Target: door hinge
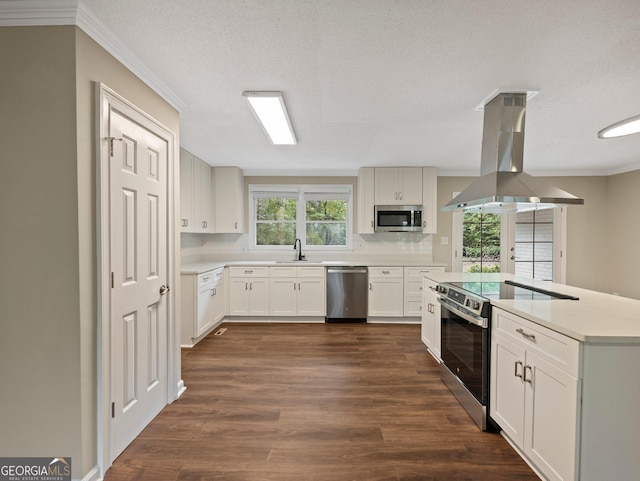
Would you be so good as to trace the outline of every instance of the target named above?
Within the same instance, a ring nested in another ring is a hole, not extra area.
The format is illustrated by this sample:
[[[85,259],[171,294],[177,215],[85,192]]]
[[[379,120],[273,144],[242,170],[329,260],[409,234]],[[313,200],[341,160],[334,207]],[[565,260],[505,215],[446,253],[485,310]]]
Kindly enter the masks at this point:
[[[112,402],[111,407],[111,417],[114,418],[115,418],[115,402]]]
[[[113,157],[113,151],[114,153],[113,146],[113,142],[116,141],[123,141],[123,138],[107,137],[103,139],[106,140],[109,142],[109,156],[112,157]]]

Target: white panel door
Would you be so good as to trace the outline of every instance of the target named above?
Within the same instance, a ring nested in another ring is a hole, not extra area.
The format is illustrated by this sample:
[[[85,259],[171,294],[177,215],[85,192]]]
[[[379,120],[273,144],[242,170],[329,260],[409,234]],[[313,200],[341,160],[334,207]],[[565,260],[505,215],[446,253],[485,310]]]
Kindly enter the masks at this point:
[[[526,362],[524,374],[525,386],[525,424],[527,431],[524,437],[523,451],[545,475],[549,480],[560,481],[576,479],[576,448],[580,439],[578,426],[580,390],[579,380],[554,366],[529,350],[526,355]]]
[[[296,305],[296,301],[298,293],[297,288],[297,279],[284,277],[280,278],[270,278],[269,292],[270,290],[270,315],[275,316],[294,316],[297,314]]]
[[[167,403],[167,334],[168,302],[162,294],[168,278],[167,251],[168,161],[168,146],[166,141],[112,108],[109,117],[109,135],[114,139],[110,161],[110,243],[112,280],[110,325],[111,341],[110,345],[112,410],[110,445],[111,459],[115,459]]]
[[[301,316],[324,316],[326,311],[325,290],[325,277],[319,277],[317,278],[298,278],[298,294],[297,313]]]
[[[384,279],[382,278],[373,280],[369,277],[369,292],[368,317],[403,317],[403,279]]]

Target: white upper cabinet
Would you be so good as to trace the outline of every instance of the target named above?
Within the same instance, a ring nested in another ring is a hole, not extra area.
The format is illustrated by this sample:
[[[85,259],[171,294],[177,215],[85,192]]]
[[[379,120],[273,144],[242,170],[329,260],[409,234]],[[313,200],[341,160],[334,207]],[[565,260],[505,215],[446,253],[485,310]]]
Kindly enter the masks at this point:
[[[381,168],[375,168],[375,204],[380,205],[421,205],[423,198],[422,187],[423,178],[422,167],[403,167],[399,168],[391,167],[385,167]]]
[[[215,226],[215,233],[244,233],[244,207],[245,203],[244,194],[244,179],[242,170],[237,167],[216,167],[214,170]]]
[[[434,167],[424,167],[422,170],[422,203],[423,209],[422,213],[423,229],[423,234],[433,234],[437,233],[437,214],[438,210],[437,201],[437,169]]]
[[[206,163],[196,159],[194,166],[194,171],[196,175],[194,179],[194,183],[200,184],[196,191],[198,198],[197,203],[199,215],[198,221],[200,224],[195,226],[199,232],[208,233],[215,233],[213,194],[213,169]]]
[[[181,231],[195,233],[215,233],[213,214],[213,190],[212,167],[181,148],[180,152],[181,190]]]
[[[357,234],[374,234],[374,207],[375,201],[374,197],[375,191],[375,169],[371,167],[359,168],[358,177],[358,211]]]
[[[180,148],[180,174],[181,178],[180,183],[181,187],[180,191],[181,227],[181,232],[190,232],[193,222],[194,222],[192,213],[193,207],[193,189],[192,185],[193,173],[193,168],[194,158],[192,154]]]

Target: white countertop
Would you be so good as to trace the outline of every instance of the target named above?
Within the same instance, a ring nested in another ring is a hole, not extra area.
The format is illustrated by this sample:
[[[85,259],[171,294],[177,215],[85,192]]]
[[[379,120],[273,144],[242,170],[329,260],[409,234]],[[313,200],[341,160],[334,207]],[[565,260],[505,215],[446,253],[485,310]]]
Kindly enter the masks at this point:
[[[359,257],[352,260],[304,261],[282,260],[241,260],[219,261],[201,261],[188,263],[181,265],[181,274],[186,274],[190,275],[203,273],[220,267],[231,266],[266,266],[270,267],[295,266],[345,266],[390,267],[394,266],[407,267],[442,267],[446,264],[415,260],[412,255],[405,259],[400,259],[396,258],[392,259],[380,256],[365,258]]]
[[[640,343],[640,301],[550,282],[539,281],[507,274],[471,274],[447,272],[443,273],[434,272],[425,276],[436,282],[487,281],[491,282],[510,280],[577,297],[580,300],[490,300],[493,305],[575,339],[587,343]]]

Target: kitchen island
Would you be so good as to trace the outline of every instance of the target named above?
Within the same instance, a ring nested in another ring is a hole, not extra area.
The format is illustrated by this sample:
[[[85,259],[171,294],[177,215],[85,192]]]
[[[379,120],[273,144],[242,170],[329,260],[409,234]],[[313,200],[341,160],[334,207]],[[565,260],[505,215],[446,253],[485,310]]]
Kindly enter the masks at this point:
[[[640,402],[640,384],[635,373],[640,364],[640,301],[629,299],[568,286],[502,274],[429,273],[426,277],[430,282],[500,282],[509,280],[554,292],[575,296],[578,300],[491,299],[491,348],[489,405],[491,417],[500,427],[504,436],[543,479],[593,481],[607,479],[640,479],[640,416],[636,413]]]

